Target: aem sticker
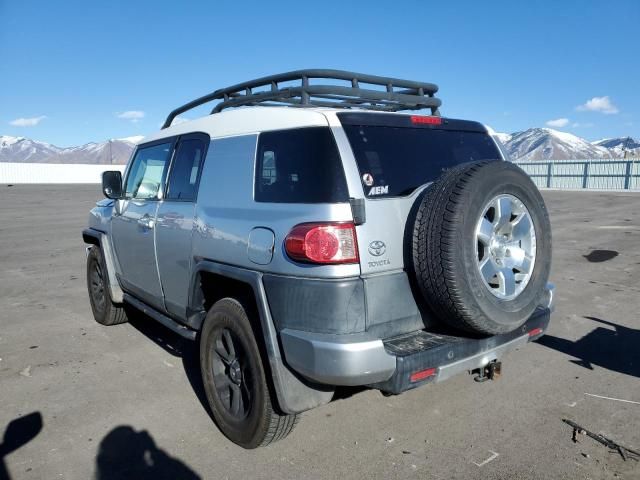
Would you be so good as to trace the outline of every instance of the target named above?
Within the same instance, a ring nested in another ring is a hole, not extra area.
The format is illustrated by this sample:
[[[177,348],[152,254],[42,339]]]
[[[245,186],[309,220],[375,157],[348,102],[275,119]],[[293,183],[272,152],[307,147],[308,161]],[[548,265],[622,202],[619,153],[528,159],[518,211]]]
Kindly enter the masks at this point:
[[[380,186],[372,187],[369,192],[368,194],[369,196],[376,195],[388,194],[389,188],[388,184],[384,186]]]
[[[370,187],[373,185],[374,181],[373,177],[370,173],[366,173],[362,175],[362,180],[365,185]]]

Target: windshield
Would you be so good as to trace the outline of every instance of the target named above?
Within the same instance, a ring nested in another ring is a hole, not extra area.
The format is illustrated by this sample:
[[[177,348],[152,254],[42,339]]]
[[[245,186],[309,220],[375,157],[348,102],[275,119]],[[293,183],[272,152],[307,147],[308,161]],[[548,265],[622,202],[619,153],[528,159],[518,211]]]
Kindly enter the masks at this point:
[[[417,128],[379,126],[343,125],[357,162],[363,187],[367,197],[384,197],[408,195],[420,186],[436,179],[447,169],[464,162],[501,158],[495,143],[488,134],[479,132]]]

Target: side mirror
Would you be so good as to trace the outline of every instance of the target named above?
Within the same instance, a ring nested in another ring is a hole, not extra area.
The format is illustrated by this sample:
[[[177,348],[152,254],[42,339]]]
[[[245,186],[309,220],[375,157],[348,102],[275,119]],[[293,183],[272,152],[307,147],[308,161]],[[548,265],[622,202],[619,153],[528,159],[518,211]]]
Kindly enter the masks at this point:
[[[118,199],[122,198],[122,176],[120,171],[105,171],[102,175],[102,189],[105,196],[110,199]]]

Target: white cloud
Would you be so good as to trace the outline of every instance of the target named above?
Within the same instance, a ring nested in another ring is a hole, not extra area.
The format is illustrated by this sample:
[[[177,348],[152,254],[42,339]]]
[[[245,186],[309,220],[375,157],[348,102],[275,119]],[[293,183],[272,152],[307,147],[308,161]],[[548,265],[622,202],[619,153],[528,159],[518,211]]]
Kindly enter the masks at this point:
[[[29,127],[38,125],[41,121],[47,118],[46,116],[42,115],[42,116],[27,118],[20,118],[10,121],[9,124],[13,126],[25,127]]]
[[[590,122],[586,123],[573,122],[572,127],[577,128],[590,128],[595,126],[594,124]]]
[[[117,117],[122,119],[129,120],[134,123],[136,123],[141,119],[145,117],[145,113],[144,111],[140,111],[132,110],[133,111],[128,111],[122,112],[117,114]]]
[[[576,110],[581,111],[591,111],[600,112],[606,114],[617,114],[619,111],[617,107],[613,104],[608,96],[604,96],[602,97],[594,97],[589,100],[584,104],[576,107]]]
[[[546,125],[550,127],[564,127],[568,125],[569,123],[569,119],[567,118],[560,118],[556,119],[550,120],[546,122]]]

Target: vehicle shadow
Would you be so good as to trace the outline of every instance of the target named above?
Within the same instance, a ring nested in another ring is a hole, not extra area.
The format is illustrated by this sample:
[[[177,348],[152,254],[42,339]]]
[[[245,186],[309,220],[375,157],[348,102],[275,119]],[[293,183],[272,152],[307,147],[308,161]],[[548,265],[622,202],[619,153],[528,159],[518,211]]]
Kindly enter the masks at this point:
[[[7,426],[5,430],[2,442],[0,445],[0,480],[10,480],[10,476],[4,459],[9,454],[25,445],[35,438],[43,428],[43,422],[41,412],[34,412],[25,416],[14,419]]]
[[[129,324],[156,344],[173,356],[181,359],[184,371],[190,384],[200,403],[212,420],[213,418],[207,399],[200,372],[198,344],[194,341],[185,339],[135,308],[127,308],[127,315],[129,319]]]
[[[599,326],[575,342],[550,335],[545,335],[536,342],[542,345],[564,353],[578,359],[571,362],[592,370],[594,365],[610,370],[636,377],[640,377],[640,330],[629,328],[595,317],[585,316],[585,318],[613,328],[607,328]]]
[[[96,458],[96,465],[95,480],[123,480],[127,479],[148,480],[198,480],[202,478],[181,461],[170,456],[156,445],[150,434],[146,431],[136,431],[130,426],[121,425],[110,431],[101,441]]]

